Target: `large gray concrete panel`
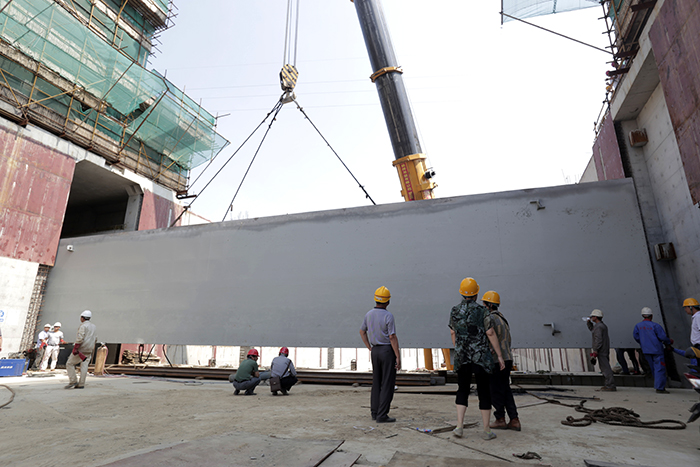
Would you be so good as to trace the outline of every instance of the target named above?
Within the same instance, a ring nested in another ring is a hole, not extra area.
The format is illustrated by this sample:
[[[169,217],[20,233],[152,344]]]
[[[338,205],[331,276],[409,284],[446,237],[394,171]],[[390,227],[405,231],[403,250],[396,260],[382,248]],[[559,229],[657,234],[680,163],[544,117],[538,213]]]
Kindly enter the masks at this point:
[[[390,308],[396,317],[398,340],[403,347],[445,347],[451,344],[447,325],[450,308],[459,302],[458,284],[466,275],[478,279],[482,293],[492,288],[501,294],[502,310],[511,323],[514,347],[590,347],[590,334],[581,318],[595,308],[603,309],[614,345],[632,347],[632,328],[643,306],[659,308],[632,180],[619,180],[593,183],[421,201],[146,231],[62,240],[55,265],[49,276],[42,322],[62,321],[69,339],[77,329],[79,312],[91,308],[100,339],[109,342],[137,342],[181,344],[362,347],[358,331],[365,312],[373,306],[373,291],[383,284],[393,293]],[[550,323],[560,332],[552,335]]]

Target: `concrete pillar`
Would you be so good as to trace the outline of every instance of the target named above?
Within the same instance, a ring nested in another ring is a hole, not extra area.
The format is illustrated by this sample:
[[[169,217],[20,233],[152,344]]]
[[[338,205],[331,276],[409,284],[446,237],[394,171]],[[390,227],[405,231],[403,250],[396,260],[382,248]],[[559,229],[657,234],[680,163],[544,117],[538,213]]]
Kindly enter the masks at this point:
[[[137,231],[139,227],[139,222],[143,200],[143,189],[138,185],[131,185],[126,187],[126,190],[129,196],[127,207],[124,220],[124,231]]]

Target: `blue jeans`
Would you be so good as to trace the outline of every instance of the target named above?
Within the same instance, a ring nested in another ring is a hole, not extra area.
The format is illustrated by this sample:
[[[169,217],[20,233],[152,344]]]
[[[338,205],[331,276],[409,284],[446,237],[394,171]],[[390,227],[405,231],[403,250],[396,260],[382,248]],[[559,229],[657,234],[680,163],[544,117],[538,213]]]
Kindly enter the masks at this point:
[[[665,389],[667,381],[665,359],[663,354],[645,354],[646,359],[652,369],[654,376],[654,385],[655,389],[660,390]]]

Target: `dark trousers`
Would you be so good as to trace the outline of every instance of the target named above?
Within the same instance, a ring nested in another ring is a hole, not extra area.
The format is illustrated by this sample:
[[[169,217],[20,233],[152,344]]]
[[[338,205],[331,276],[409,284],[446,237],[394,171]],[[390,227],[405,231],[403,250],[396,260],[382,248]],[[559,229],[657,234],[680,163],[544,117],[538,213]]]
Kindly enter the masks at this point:
[[[468,406],[468,398],[470,390],[472,372],[474,373],[476,382],[480,410],[490,410],[492,403],[490,385],[490,379],[489,374],[480,366],[475,364],[471,364],[462,363],[458,371],[458,388],[455,403],[458,405]]]
[[[291,387],[295,385],[298,381],[297,377],[293,375],[289,375],[285,377],[280,379],[280,384],[281,388],[287,391],[291,389]]]
[[[373,371],[373,381],[371,393],[371,414],[378,419],[388,416],[390,405],[393,399],[396,376],[396,357],[391,345],[377,345],[372,347],[371,352],[371,356]]]
[[[616,348],[616,354],[619,365],[620,364],[623,374],[629,374],[629,369],[625,357],[626,353],[632,363],[635,372],[639,373],[640,368],[637,360],[635,354],[635,349],[629,348]]]
[[[490,377],[491,395],[495,419],[505,418],[506,411],[510,420],[518,418],[518,413],[510,385],[510,375],[512,368],[512,359],[505,361],[505,369],[501,370],[497,367],[495,367]]]

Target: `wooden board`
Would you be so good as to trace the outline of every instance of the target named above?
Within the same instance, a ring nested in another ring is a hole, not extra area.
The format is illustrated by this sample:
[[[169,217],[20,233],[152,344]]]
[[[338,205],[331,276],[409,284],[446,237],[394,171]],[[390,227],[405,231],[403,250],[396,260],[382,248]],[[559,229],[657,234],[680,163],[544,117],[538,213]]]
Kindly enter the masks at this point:
[[[194,465],[205,465],[209,467],[237,467],[250,466],[253,461],[256,467],[280,466],[293,467],[317,467],[335,451],[343,442],[338,440],[309,440],[276,438],[244,433],[233,432],[223,435],[195,440],[135,455],[105,464],[102,467],[135,467],[139,466],[160,467],[188,467]]]
[[[424,455],[401,452],[396,452],[386,467],[424,467],[428,466],[433,467],[506,467],[504,466],[515,467],[533,464],[526,464],[496,460],[483,460],[463,458],[456,458]]]
[[[318,467],[349,467],[353,466],[358,459],[360,458],[361,454],[352,453],[335,451],[326,459]]]

